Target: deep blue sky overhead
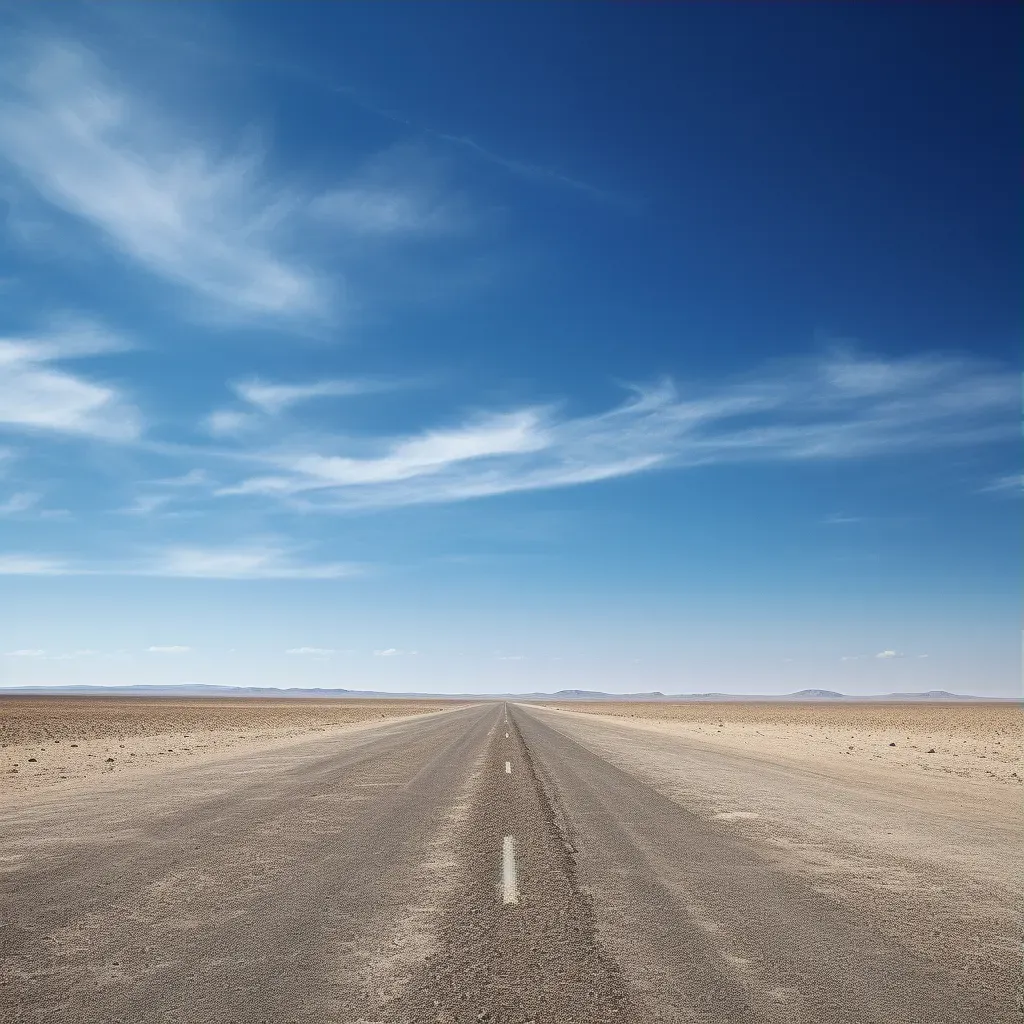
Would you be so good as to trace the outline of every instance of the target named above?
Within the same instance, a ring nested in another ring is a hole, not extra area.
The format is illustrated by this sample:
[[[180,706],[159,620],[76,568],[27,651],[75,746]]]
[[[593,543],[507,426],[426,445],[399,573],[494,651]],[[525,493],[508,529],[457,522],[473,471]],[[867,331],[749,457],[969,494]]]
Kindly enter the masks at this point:
[[[0,6],[0,684],[180,682],[489,692],[562,688],[780,693],[811,685],[858,693],[935,689],[1006,696],[1019,690],[1021,207],[1020,15],[1011,4],[375,4],[145,5],[128,4]]]

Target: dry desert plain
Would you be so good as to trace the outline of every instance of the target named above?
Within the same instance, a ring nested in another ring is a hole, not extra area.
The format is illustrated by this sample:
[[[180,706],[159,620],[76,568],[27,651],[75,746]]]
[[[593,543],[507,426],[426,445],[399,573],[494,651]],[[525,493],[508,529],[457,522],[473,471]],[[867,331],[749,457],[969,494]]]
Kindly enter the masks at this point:
[[[262,750],[316,737],[330,731],[440,710],[460,703],[440,700],[269,698],[217,698],[0,696],[0,768],[7,795],[128,772],[167,771],[176,765],[252,750]]]
[[[506,702],[0,697],[0,1019],[13,1021],[138,1022],[566,1022],[857,1022],[1019,1022],[1022,709],[1014,704]]]

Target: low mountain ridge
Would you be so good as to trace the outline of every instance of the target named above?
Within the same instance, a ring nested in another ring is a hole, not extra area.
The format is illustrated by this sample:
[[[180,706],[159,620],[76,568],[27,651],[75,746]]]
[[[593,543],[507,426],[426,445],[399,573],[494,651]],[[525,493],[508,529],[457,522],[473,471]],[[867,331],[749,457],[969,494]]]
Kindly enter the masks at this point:
[[[762,701],[1006,701],[1017,698],[989,697],[935,690],[918,693],[895,693],[871,695],[849,695],[835,691],[811,688],[782,695],[709,693],[665,694],[659,691],[621,694],[577,689],[566,689],[553,692],[507,693],[467,693],[393,692],[331,688],[233,686],[196,683],[184,683],[175,685],[143,684],[128,686],[74,685],[26,687],[0,687],[0,695],[76,696],[235,697],[344,699],[349,698],[399,699],[408,698],[472,699],[476,700],[501,699],[544,701],[664,701],[695,702]]]

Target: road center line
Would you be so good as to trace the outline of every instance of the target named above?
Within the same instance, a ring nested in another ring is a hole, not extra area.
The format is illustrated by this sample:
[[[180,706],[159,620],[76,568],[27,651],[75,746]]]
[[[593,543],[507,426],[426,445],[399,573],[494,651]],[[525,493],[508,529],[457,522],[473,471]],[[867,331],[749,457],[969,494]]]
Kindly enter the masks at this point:
[[[517,877],[514,850],[514,838],[506,835],[503,840],[502,875],[502,900],[504,904],[518,904],[518,898]]]
[[[506,774],[511,774],[511,765],[509,761],[505,761],[505,770]]]

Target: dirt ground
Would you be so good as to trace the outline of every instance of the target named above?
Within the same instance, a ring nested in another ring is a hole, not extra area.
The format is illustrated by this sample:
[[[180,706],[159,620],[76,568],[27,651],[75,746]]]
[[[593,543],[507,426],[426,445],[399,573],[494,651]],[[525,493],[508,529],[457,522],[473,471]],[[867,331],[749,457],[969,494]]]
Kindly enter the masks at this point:
[[[458,702],[439,700],[365,699],[324,700],[312,699],[193,698],[0,696],[0,796],[10,796],[44,787],[66,786],[85,781],[97,781],[106,775],[169,767],[177,761],[216,757],[230,751],[270,747],[368,723],[443,710]]]
[[[943,776],[1012,786],[1024,783],[1024,707],[1016,703],[912,703],[732,702],[700,703],[576,702],[544,705],[580,713],[630,720],[644,727],[692,737],[724,749],[767,755],[785,760],[854,766],[935,778]]]

